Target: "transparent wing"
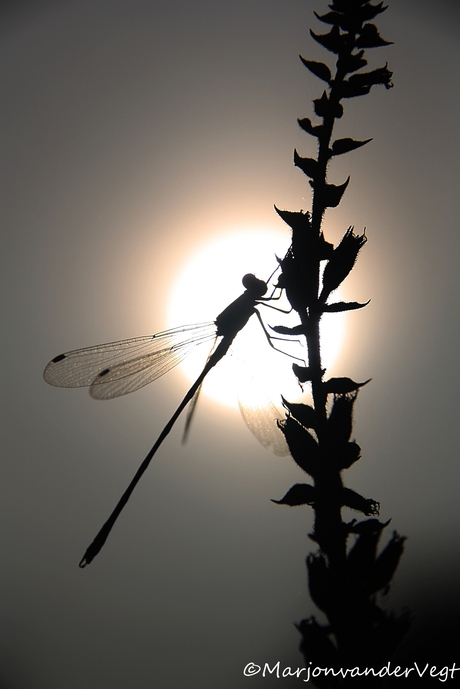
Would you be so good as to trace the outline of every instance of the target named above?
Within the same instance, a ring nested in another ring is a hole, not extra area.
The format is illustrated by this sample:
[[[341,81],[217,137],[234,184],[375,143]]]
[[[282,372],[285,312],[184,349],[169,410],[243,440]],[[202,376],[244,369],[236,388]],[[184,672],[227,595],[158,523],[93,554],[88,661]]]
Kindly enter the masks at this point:
[[[267,449],[271,449],[276,456],[285,456],[289,454],[289,449],[284,436],[277,423],[284,415],[273,403],[263,389],[263,383],[250,373],[247,366],[241,366],[242,362],[240,359],[238,368],[246,374],[240,381],[238,396],[238,405],[245,424],[258,441]]]
[[[274,404],[270,402],[267,397],[265,404],[259,407],[252,406],[248,406],[247,402],[238,399],[239,408],[245,424],[258,441],[267,449],[271,449],[276,456],[285,456],[289,455],[289,450],[286,441],[282,432],[278,427],[277,422],[282,416]]]
[[[90,386],[90,395],[96,399],[108,399],[134,391],[160,377],[180,363],[196,345],[214,339],[217,329],[213,322],[172,329],[148,336],[133,338],[71,351],[57,356],[46,366],[43,375],[46,382],[57,387],[79,387]]]

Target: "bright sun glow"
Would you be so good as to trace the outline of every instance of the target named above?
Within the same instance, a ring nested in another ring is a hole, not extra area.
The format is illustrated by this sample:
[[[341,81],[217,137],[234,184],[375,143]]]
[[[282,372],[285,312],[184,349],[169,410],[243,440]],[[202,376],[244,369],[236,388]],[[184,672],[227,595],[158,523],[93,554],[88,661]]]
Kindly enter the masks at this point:
[[[283,257],[289,245],[289,234],[280,230],[254,229],[241,229],[208,242],[192,255],[175,280],[169,300],[168,313],[169,327],[210,321],[214,321],[218,314],[244,291],[241,280],[246,273],[253,273],[260,279],[267,280],[278,265],[275,256]],[[252,318],[236,338],[229,353],[208,376],[202,391],[221,404],[236,406],[238,398],[243,402],[252,394],[244,384],[244,380],[257,380],[259,385],[269,397],[277,402],[282,394],[292,400],[300,391],[291,369],[294,359],[271,349],[256,317]],[[329,369],[339,353],[343,338],[345,322],[342,313],[323,316],[321,331],[323,366]],[[212,343],[201,346],[180,365],[190,382],[196,378],[203,366]],[[295,314],[286,315],[262,305],[258,308],[269,331],[269,325],[294,325],[299,321]],[[273,340],[274,345],[308,363],[306,347],[302,344]],[[283,298],[279,303],[275,301],[273,305],[285,309],[289,306]],[[278,273],[274,277],[271,284],[276,283]]]

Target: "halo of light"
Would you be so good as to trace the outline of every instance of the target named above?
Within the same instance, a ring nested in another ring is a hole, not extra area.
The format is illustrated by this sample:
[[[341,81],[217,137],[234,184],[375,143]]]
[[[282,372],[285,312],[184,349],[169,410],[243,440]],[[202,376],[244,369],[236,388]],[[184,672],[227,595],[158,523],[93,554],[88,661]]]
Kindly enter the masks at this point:
[[[218,314],[244,291],[241,280],[246,273],[253,273],[265,281],[277,267],[276,256],[283,257],[287,250],[290,238],[288,232],[277,229],[250,228],[237,230],[224,234],[207,242],[196,251],[182,268],[175,281],[169,297],[167,313],[169,327],[209,321],[214,321]],[[299,389],[291,369],[294,359],[274,350],[270,347],[257,319],[253,317],[237,336],[229,354],[208,375],[202,392],[221,404],[235,406],[242,386],[242,369],[262,382],[264,389],[270,396],[282,394],[298,395]],[[321,325],[321,334],[323,365],[329,369],[340,351],[345,329],[343,314],[324,314]],[[180,366],[189,381],[193,381],[203,367],[211,345],[206,352],[206,346],[199,346]],[[282,323],[293,325],[298,321],[295,313],[288,317],[271,309],[260,306],[259,310],[266,324],[277,325]],[[307,362],[306,348],[303,344],[272,340],[275,346]],[[234,358],[245,361],[243,366],[235,363]],[[290,306],[284,300],[281,306],[285,309]],[[275,284],[277,279],[275,275],[271,284]]]

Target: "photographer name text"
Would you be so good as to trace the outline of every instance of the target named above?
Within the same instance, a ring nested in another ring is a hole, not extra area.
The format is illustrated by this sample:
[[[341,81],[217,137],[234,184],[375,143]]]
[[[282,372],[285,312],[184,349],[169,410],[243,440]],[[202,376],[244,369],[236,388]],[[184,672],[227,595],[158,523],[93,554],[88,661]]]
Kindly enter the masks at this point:
[[[390,662],[378,669],[369,667],[363,668],[358,667],[337,669],[315,666],[310,662],[308,667],[296,668],[286,667],[282,669],[279,661],[273,665],[266,663],[262,666],[252,662],[248,663],[243,670],[244,676],[249,677],[259,675],[263,677],[274,676],[278,678],[296,677],[305,682],[309,682],[311,678],[325,677],[329,676],[346,678],[365,677],[387,677],[406,678],[410,676],[415,677],[436,679],[441,682],[445,682],[449,679],[455,679],[454,673],[460,670],[460,665],[457,669],[455,662],[450,666],[437,667],[428,663],[424,665],[414,662],[412,666],[404,668],[398,665],[392,667]]]

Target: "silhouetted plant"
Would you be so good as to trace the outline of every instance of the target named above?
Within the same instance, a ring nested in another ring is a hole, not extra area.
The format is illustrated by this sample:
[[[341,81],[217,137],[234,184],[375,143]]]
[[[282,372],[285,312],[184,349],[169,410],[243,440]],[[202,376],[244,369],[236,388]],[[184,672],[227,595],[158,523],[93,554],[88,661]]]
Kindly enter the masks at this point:
[[[319,624],[313,616],[297,625],[302,637],[301,649],[307,663],[322,667],[345,668],[354,666],[380,668],[394,652],[410,623],[409,612],[397,616],[384,612],[377,603],[376,594],[388,589],[403,550],[404,538],[395,533],[379,555],[377,550],[382,531],[389,524],[378,521],[379,503],[343,486],[342,472],[360,459],[360,446],[351,438],[354,406],[360,388],[370,381],[358,383],[346,377],[325,379],[321,361],[320,321],[323,314],[361,309],[367,304],[330,300],[333,293],[350,273],[367,238],[350,227],[335,248],[322,234],[322,221],[326,209],[338,206],[351,178],[340,185],[327,183],[327,170],[330,159],[366,145],[371,139],[359,141],[351,138],[332,139],[334,123],[343,115],[343,100],[368,94],[375,84],[392,88],[391,73],[386,66],[366,72],[365,50],[389,45],[371,21],[386,9],[382,2],[374,5],[365,0],[333,0],[326,14],[315,17],[332,28],[325,34],[310,33],[314,40],[336,56],[335,74],[325,63],[300,58],[307,69],[328,85],[321,96],[313,101],[317,124],[306,118],[298,120],[300,127],[318,142],[317,158],[303,157],[294,151],[294,163],[308,178],[313,191],[311,212],[276,210],[292,231],[292,242],[286,255],[280,260],[281,274],[279,283],[300,320],[295,328],[275,327],[277,333],[305,336],[308,350],[308,366],[292,366],[299,383],[311,385],[313,405],[283,402],[288,413],[281,426],[294,461],[313,479],[313,484],[296,484],[277,503],[287,505],[311,505],[314,511],[314,529],[310,537],[320,548],[306,558],[311,599],[327,617],[328,625]],[[361,512],[369,519],[344,523],[341,513],[343,506]],[[318,687],[346,686],[350,680],[330,677],[313,680]],[[365,682],[379,687],[381,680],[367,678]],[[350,545],[350,535],[354,536],[354,543]]]

